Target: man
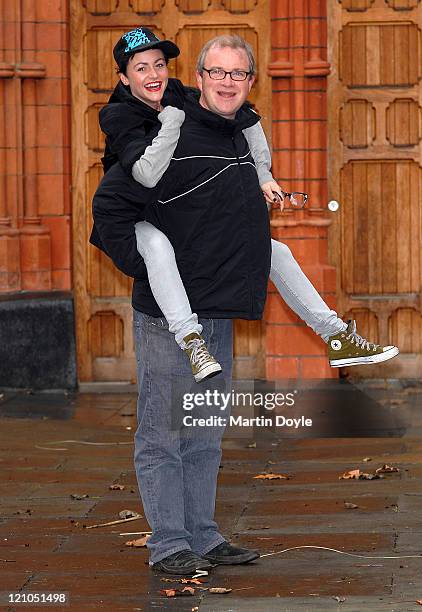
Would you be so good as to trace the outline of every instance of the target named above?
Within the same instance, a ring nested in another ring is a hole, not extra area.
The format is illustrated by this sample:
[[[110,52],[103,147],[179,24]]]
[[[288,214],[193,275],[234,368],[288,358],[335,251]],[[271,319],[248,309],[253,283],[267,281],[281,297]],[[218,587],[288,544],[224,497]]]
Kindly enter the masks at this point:
[[[269,223],[266,205],[242,129],[258,121],[259,117],[243,106],[254,81],[255,63],[250,46],[238,37],[223,36],[207,43],[200,55],[197,68],[197,81],[200,92],[200,99],[188,98],[184,106],[185,119],[173,160],[159,185],[158,203],[150,207],[147,219],[167,235],[174,247],[180,272],[193,309],[199,314],[205,340],[210,350],[222,366],[225,388],[231,390],[232,344],[232,318],[260,319],[263,313],[271,256]],[[145,512],[152,531],[148,544],[151,564],[156,569],[175,574],[191,573],[199,568],[209,568],[213,564],[233,564],[249,562],[259,556],[257,552],[230,546],[219,532],[214,519],[216,484],[221,455],[222,426],[209,427],[192,433],[174,428],[173,421],[178,386],[183,388],[183,380],[189,380],[189,366],[173,339],[150,291],[147,279],[137,278],[133,290],[134,320],[139,386],[138,427],[135,437],[135,466]]]

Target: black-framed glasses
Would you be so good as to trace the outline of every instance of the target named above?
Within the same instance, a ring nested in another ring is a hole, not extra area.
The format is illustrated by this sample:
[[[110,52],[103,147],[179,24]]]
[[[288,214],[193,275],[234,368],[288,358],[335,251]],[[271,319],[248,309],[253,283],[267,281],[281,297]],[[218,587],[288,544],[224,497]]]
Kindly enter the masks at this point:
[[[225,80],[226,75],[230,75],[230,78],[235,81],[244,81],[252,73],[250,72],[240,70],[226,71],[222,69],[218,68],[207,69],[203,68],[209,75],[211,79],[216,80]]]
[[[291,205],[295,208],[299,209],[305,206],[308,199],[308,194],[301,192],[290,192],[292,193],[282,191],[283,198],[289,199]],[[277,192],[273,192],[274,196],[279,200],[280,200],[279,194]]]

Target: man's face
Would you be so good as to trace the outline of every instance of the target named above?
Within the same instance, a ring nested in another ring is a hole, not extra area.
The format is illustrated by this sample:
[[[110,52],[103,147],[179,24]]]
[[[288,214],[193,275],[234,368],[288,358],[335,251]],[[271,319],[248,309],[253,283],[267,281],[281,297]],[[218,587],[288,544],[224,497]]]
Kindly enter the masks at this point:
[[[124,85],[129,85],[133,96],[134,96],[153,108],[159,109],[161,100],[168,83],[168,71],[163,52],[158,49],[150,49],[145,51],[136,53],[129,61],[127,66],[126,75],[120,73],[120,78]]]
[[[200,104],[205,108],[217,114],[229,119],[233,119],[236,113],[246,100],[254,81],[254,77],[249,77],[244,81],[233,81],[229,75],[225,76],[224,80],[213,80],[205,70],[202,74],[196,73],[198,87],[201,91]],[[220,68],[228,72],[235,70],[249,71],[249,62],[245,49],[234,49],[230,47],[211,47],[206,56],[204,66],[208,70],[214,68]]]

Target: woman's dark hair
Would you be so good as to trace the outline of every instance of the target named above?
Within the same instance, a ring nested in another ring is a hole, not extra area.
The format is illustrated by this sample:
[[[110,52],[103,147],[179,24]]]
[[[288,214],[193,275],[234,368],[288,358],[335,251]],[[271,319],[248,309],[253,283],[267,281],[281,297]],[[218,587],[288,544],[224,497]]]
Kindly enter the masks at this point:
[[[117,75],[118,74],[123,74],[126,76],[127,71],[127,67],[130,60],[131,59],[139,52],[137,50],[136,52],[129,55],[125,56],[119,64],[116,70]],[[163,54],[166,64],[168,64],[169,60],[169,58],[164,54]]]

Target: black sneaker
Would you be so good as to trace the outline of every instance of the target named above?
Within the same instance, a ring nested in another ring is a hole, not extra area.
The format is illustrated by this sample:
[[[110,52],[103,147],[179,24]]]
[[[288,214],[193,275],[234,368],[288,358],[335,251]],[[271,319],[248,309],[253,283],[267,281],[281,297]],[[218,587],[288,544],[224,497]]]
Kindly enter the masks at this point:
[[[184,575],[188,575],[196,573],[197,570],[206,570],[211,569],[212,564],[203,558],[188,549],[179,551],[161,560],[153,565],[152,568],[169,574]]]
[[[260,555],[257,551],[233,546],[227,542],[223,542],[204,555],[202,556],[213,564],[228,565],[244,564],[254,560],[260,557]]]

